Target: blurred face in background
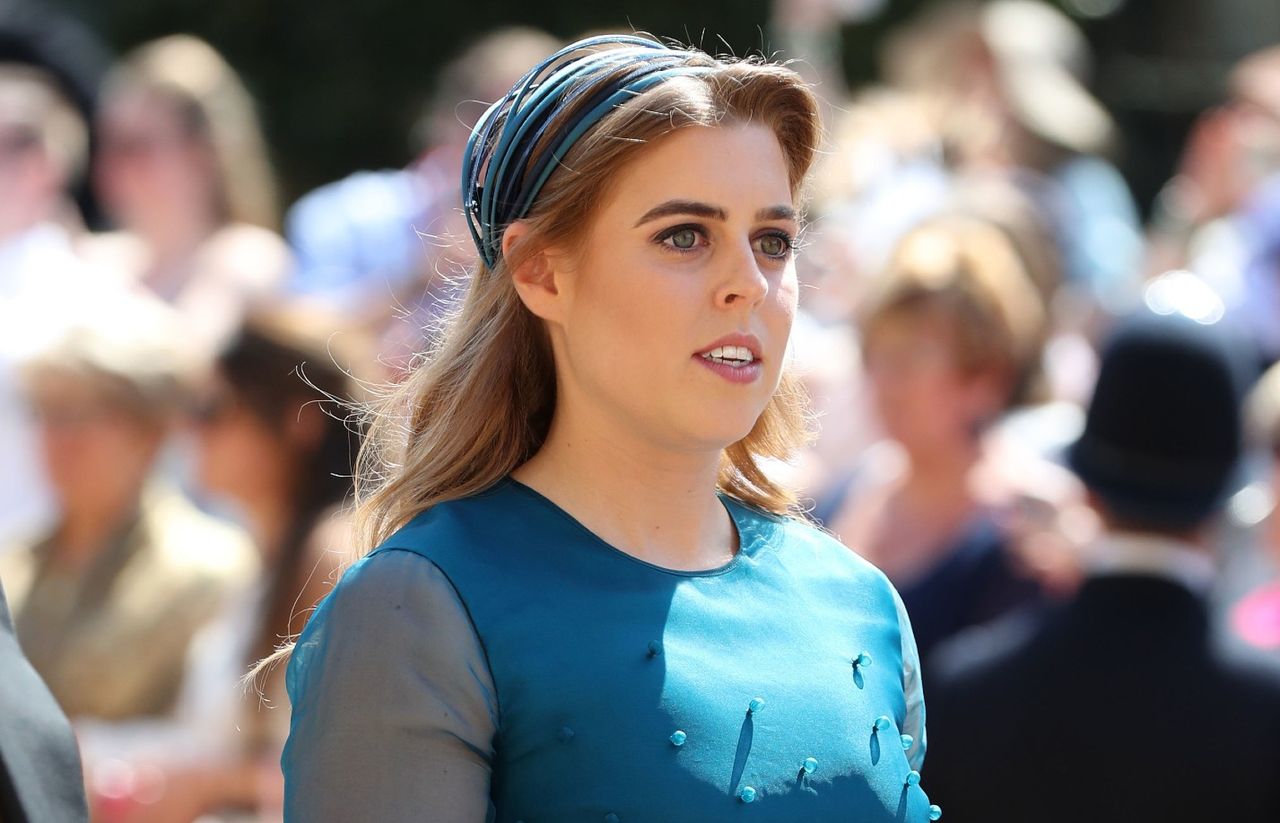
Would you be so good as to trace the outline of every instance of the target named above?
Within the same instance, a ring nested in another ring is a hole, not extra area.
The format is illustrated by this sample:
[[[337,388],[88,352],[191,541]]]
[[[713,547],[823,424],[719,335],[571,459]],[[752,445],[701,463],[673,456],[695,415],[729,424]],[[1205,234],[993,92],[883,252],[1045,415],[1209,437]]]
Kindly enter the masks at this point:
[[[894,312],[873,320],[864,335],[864,361],[876,411],[886,435],[901,444],[908,452],[921,454],[937,450],[952,450],[973,444],[984,424],[997,414],[1004,403],[998,381],[988,372],[963,369],[958,361],[958,342],[947,319],[936,312]]]
[[[171,220],[174,210],[212,210],[216,177],[215,159],[208,142],[196,134],[192,124],[184,118],[176,102],[153,95],[123,92],[108,100],[101,118],[99,159],[95,172],[95,185],[106,210],[123,228],[144,231],[149,227],[164,226]]]
[[[200,486],[209,492],[247,505],[264,495],[274,496],[289,483],[296,460],[296,448],[290,420],[309,419],[310,415],[297,410],[292,418],[285,414],[276,426],[269,423],[254,409],[223,379],[215,377],[206,388],[202,399],[193,410],[192,416],[199,451],[198,478]]]
[[[135,504],[165,437],[166,427],[162,421],[144,414],[120,399],[118,390],[105,383],[107,379],[45,370],[29,380],[29,401],[37,427],[40,447],[48,478],[63,508],[67,510],[99,510],[105,505],[131,506]]]
[[[0,112],[0,192],[4,193],[0,198],[0,237],[25,227],[26,214],[32,207],[35,200],[46,201],[54,188],[52,164],[48,162],[38,135],[33,129],[23,124],[6,121]]]

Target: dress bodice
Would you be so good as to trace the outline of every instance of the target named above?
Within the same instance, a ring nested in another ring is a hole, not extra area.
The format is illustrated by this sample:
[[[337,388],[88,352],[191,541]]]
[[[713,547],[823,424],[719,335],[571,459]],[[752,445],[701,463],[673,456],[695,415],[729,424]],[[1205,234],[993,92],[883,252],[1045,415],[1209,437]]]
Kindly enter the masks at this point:
[[[481,495],[432,507],[370,555],[410,551],[441,569],[465,607],[492,675],[498,721],[493,743],[491,794],[497,821],[707,821],[741,815],[763,821],[829,820],[918,821],[929,820],[929,801],[917,781],[925,743],[913,640],[896,593],[880,573],[828,536],[803,523],[769,515],[726,497],[723,501],[738,530],[740,550],[724,568],[684,573],[650,565],[608,545],[547,499],[508,479]],[[305,633],[294,656],[307,654]],[[311,625],[324,620],[323,605]]]

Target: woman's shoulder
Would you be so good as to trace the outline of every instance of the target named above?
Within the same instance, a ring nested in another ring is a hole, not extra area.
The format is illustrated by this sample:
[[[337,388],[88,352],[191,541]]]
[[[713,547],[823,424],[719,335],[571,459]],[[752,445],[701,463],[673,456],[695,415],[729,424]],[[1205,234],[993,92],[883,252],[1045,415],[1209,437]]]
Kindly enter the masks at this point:
[[[466,562],[493,563],[505,556],[520,554],[523,547],[545,533],[564,528],[564,523],[519,484],[506,478],[479,492],[439,502],[419,512],[389,535],[375,548],[375,552],[401,551],[417,554],[442,566]]]
[[[892,592],[892,586],[885,575],[874,565],[842,543],[824,527],[802,511],[784,516],[769,513],[739,501],[734,501],[747,513],[747,523],[753,519],[769,530],[768,541],[770,551],[777,552],[789,566],[805,566],[817,574],[847,581],[854,581]]]
[[[461,561],[484,566],[493,562],[493,553],[511,545],[512,536],[519,534],[525,519],[517,508],[520,501],[514,497],[504,481],[479,493],[437,503],[419,512],[392,532],[369,552],[346,569],[335,588],[335,593],[341,592],[345,598],[390,597],[395,600],[432,590],[452,587],[446,569],[455,569]],[[343,526],[334,526],[335,531],[341,535]]]
[[[386,641],[400,640],[396,627],[410,632],[411,627],[432,625],[469,626],[469,621],[453,586],[437,565],[422,556],[407,551],[385,550],[368,554],[348,567],[309,618],[295,646],[293,657],[300,661],[290,666],[302,666],[302,659],[309,659],[323,647],[360,643],[360,638],[379,637]]]
[[[379,549],[360,558],[342,571],[326,602],[340,604],[343,609],[354,606],[358,608],[378,604],[395,609],[409,603],[418,602],[425,596],[433,596],[442,593],[453,596],[452,588],[439,566],[429,558],[419,553],[389,547]]]

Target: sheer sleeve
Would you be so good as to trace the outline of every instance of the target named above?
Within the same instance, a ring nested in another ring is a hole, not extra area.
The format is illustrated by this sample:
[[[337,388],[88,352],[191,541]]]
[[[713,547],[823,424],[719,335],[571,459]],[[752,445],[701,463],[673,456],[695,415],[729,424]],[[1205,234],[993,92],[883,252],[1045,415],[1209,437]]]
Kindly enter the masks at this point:
[[[384,551],[353,566],[313,616],[294,649],[286,680],[292,706],[290,734],[282,760],[286,786],[286,820],[313,822],[361,820],[475,823],[493,818],[489,789],[494,740],[498,719],[495,690],[483,650],[465,608],[445,574],[429,560],[405,551]]]
[[[913,737],[913,743],[906,754],[913,769],[920,770],[924,762],[927,743],[925,708],[918,650],[907,612],[895,589],[894,596],[900,630],[903,668],[903,685],[906,707],[906,719],[903,730]]]

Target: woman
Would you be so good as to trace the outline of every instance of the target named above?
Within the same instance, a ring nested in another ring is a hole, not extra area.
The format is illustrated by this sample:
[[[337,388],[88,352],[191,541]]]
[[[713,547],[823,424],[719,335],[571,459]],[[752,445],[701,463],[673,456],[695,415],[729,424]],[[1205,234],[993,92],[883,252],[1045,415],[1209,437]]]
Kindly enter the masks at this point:
[[[280,287],[291,263],[286,245],[275,231],[279,218],[272,173],[251,97],[232,68],[209,44],[187,35],[175,35],[146,44],[129,54],[105,82],[100,121],[101,144],[93,180],[106,211],[122,231],[91,238],[85,243],[86,256],[116,268],[184,313],[192,333],[213,352],[222,346],[239,325],[247,309]]]
[[[349,491],[356,436],[344,419],[320,405],[325,398],[352,397],[347,374],[333,362],[329,317],[308,312],[275,311],[254,315],[219,356],[193,411],[197,450],[197,478],[203,491],[233,504],[240,511],[261,557],[262,575],[195,637],[174,722],[133,767],[154,777],[113,820],[173,821],[242,819],[236,815],[253,811],[260,820],[278,819],[282,782],[276,763],[287,732],[288,719],[282,669],[264,673],[250,690],[240,687],[245,670],[298,630],[314,605],[331,587],[339,556],[327,548],[347,542],[338,508]]]
[[[30,660],[73,721],[101,721],[107,724],[172,717],[184,682],[184,666],[191,639],[257,572],[257,562],[243,533],[202,513],[164,478],[162,454],[182,404],[189,366],[183,354],[181,325],[168,307],[142,295],[119,295],[98,301],[94,314],[69,321],[67,330],[25,366],[24,380],[37,429],[39,449],[59,505],[59,520],[45,533],[0,551],[0,574],[12,605],[17,633]],[[97,734],[84,736],[80,737],[90,766],[117,754],[110,740],[102,751]]]
[[[720,60],[633,37],[602,37],[571,45],[534,69],[480,120],[464,161],[464,201],[481,259],[454,324],[372,424],[384,444],[381,485],[363,489],[359,515],[377,549],[350,569],[296,642],[287,675],[294,716],[285,755],[286,817],[298,820],[716,820],[750,811],[763,820],[930,820],[939,815],[917,784],[924,753],[923,708],[910,629],[892,588],[879,572],[791,515],[795,499],[759,469],[764,458],[787,455],[803,436],[801,405],[782,368],[797,289],[792,259],[798,194],[818,140],[817,104],[795,74],[782,67]]]
[[[950,216],[929,220],[903,238],[884,275],[864,305],[860,322],[863,359],[875,409],[888,441],[872,447],[819,504],[814,514],[847,544],[882,569],[900,589],[915,628],[918,647],[927,664],[932,647],[964,627],[986,621],[1037,596],[1037,586],[1020,567],[1012,533],[1020,510],[1036,514],[1051,508],[1037,487],[1064,487],[1068,478],[1039,460],[999,448],[986,436],[988,427],[1019,402],[1037,364],[1044,314],[1040,299],[1007,236],[995,226],[975,218]]]
[[[199,485],[205,491],[233,504],[242,514],[261,556],[265,572],[253,596],[252,622],[237,616],[220,639],[231,641],[230,682],[236,682],[247,666],[271,653],[283,639],[295,634],[316,602],[331,589],[341,557],[329,547],[349,544],[346,521],[340,509],[351,490],[351,474],[359,440],[354,426],[324,404],[356,396],[349,375],[334,359],[333,340],[350,343],[356,335],[332,335],[329,315],[301,311],[278,310],[254,314],[217,359],[202,400],[194,409]],[[236,747],[244,754],[278,753],[287,732],[287,714],[260,710],[256,698],[236,727],[240,733]],[[271,706],[285,704],[282,669],[264,675],[257,684]]]

